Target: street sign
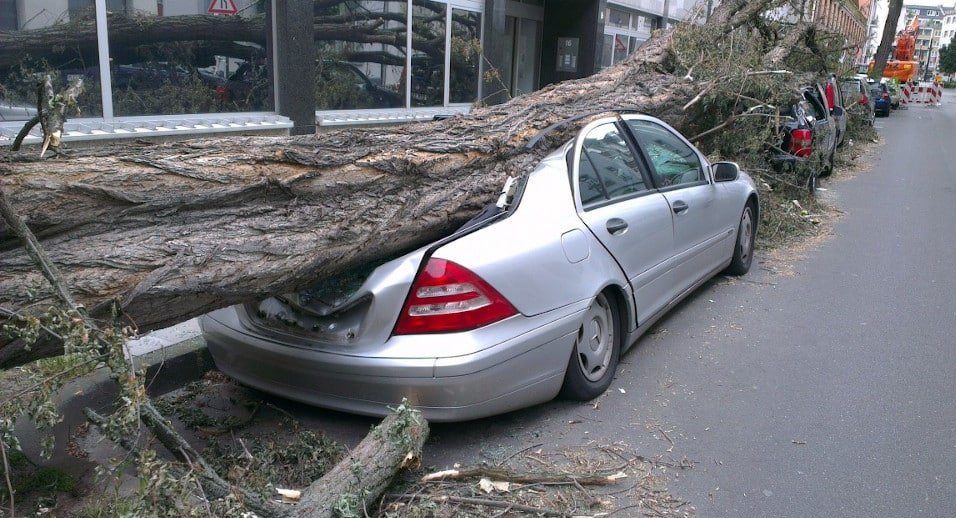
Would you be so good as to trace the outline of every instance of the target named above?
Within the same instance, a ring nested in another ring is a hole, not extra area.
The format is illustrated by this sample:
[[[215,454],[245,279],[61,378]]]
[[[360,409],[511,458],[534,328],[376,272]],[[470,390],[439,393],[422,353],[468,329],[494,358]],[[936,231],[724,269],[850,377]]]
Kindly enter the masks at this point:
[[[238,9],[234,1],[235,0],[212,0],[207,10],[208,13],[215,14],[234,15],[238,13]]]

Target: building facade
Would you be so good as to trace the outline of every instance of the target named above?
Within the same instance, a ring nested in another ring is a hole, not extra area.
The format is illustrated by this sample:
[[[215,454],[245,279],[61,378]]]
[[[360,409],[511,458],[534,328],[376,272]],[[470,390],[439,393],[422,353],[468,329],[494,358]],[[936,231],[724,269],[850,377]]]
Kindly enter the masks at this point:
[[[815,0],[812,4],[810,15],[810,20],[841,34],[846,38],[848,45],[855,45],[862,49],[865,45],[868,35],[868,25],[871,6],[871,2],[864,0]]]
[[[689,17],[689,0],[161,0],[0,0],[0,55],[0,145],[8,145],[34,109],[36,80],[49,72],[59,88],[82,77],[85,87],[78,101],[79,115],[68,122],[66,140],[259,131],[311,133],[318,127],[425,120],[467,111],[477,102],[496,103],[558,81],[583,77],[625,58],[658,28]]]
[[[920,79],[929,81],[935,75],[938,65],[944,15],[944,8],[938,5],[933,6],[923,5],[904,5],[905,15],[904,24],[909,25],[915,17],[919,17],[919,28],[916,39],[914,59],[919,62]]]
[[[692,9],[695,3],[688,0],[608,0],[604,18],[604,29],[599,67],[604,68],[620,62],[633,52],[638,46],[649,38],[652,31],[662,27],[670,27],[673,23],[690,20],[694,15]]]
[[[769,18],[786,23],[812,22],[844,37],[847,50],[852,50],[853,54],[846,54],[844,59],[854,64],[859,64],[863,62],[865,57],[865,50],[870,34],[869,26],[873,5],[871,0],[809,0],[799,6],[789,3],[775,9],[767,14]]]
[[[950,45],[954,38],[956,38],[956,8],[952,7],[943,7],[942,12],[943,18],[941,27],[940,44],[940,48]]]

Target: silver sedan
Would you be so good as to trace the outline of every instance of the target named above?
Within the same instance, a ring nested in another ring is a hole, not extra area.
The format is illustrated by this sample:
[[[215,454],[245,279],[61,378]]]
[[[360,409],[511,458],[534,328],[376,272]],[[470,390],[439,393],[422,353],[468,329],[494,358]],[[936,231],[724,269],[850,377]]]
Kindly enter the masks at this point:
[[[362,414],[383,415],[406,397],[432,421],[475,419],[541,403],[560,396],[585,401],[602,394],[611,384],[620,357],[659,317],[712,276],[723,271],[740,276],[751,266],[759,207],[754,182],[732,162],[711,163],[680,134],[657,118],[633,114],[621,114],[589,122],[575,139],[543,159],[520,186],[510,182],[495,205],[452,236],[353,277],[353,284],[341,279],[303,291],[215,311],[200,320],[210,352],[221,371],[252,387],[310,404]]]

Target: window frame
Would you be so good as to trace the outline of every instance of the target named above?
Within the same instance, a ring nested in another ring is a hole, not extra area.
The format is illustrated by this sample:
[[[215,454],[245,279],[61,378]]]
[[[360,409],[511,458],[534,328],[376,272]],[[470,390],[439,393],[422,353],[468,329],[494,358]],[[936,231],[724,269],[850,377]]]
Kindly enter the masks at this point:
[[[703,180],[662,187],[657,185],[654,174],[650,174],[656,192],[664,193],[694,187],[713,184],[711,165],[708,159],[687,139],[679,132],[662,121],[645,115],[625,114],[620,117],[626,124],[623,124],[635,146],[639,149],[644,161],[650,171],[657,172],[656,168],[647,153],[643,145],[627,124],[626,121],[633,120],[645,122],[656,125],[672,135],[691,149],[697,158],[703,175]]]
[[[653,181],[645,155],[636,147],[633,137],[620,117],[604,117],[588,124],[581,129],[575,139],[568,155],[568,161],[573,199],[577,212],[582,213],[613,205],[660,192]],[[644,183],[645,189],[634,193],[606,199],[600,202],[583,205],[579,186],[580,176],[580,162],[582,158],[584,142],[588,134],[594,130],[607,124],[612,124],[623,137],[630,153],[638,164],[639,172]]]

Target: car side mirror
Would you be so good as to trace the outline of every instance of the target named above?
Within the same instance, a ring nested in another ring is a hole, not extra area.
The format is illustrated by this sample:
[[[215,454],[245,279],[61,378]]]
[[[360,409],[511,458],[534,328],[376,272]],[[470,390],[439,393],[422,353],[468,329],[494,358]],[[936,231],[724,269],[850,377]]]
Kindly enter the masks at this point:
[[[712,165],[712,171],[715,182],[722,182],[735,181],[739,177],[740,169],[737,163],[733,162],[725,161],[723,162],[719,162]]]

